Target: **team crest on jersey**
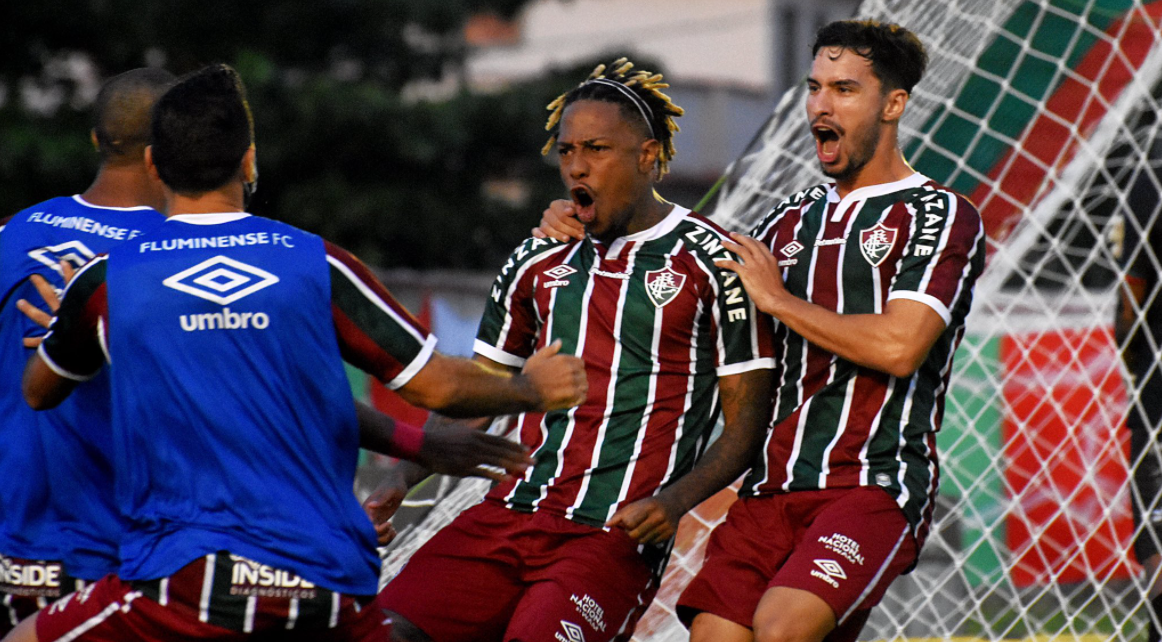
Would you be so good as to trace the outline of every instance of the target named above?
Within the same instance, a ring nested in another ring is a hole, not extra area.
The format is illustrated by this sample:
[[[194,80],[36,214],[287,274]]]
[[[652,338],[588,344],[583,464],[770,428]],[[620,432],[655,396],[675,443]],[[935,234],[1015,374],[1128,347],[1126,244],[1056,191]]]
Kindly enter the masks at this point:
[[[897,229],[884,226],[881,221],[874,226],[860,232],[860,250],[866,260],[874,267],[878,267],[886,258],[892,249],[897,238]]]
[[[57,245],[44,247],[28,252],[29,257],[61,274],[63,269],[58,264],[62,261],[67,261],[77,268],[84,265],[95,256],[95,252],[91,251],[83,242],[74,240]]]
[[[645,286],[647,294],[653,304],[659,308],[663,307],[673,300],[681,290],[687,277],[668,266],[661,269],[645,272]]]
[[[544,283],[544,287],[549,288],[564,286],[568,285],[567,277],[578,271],[574,268],[567,265],[558,265],[541,273],[551,280]]]

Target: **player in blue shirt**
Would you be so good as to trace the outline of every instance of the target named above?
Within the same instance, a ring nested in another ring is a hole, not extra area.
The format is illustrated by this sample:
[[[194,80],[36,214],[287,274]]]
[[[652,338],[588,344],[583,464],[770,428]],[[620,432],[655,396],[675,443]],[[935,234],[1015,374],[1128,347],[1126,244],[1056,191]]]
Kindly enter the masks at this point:
[[[243,213],[244,194],[257,175],[249,112],[238,75],[226,66],[213,66],[181,80],[156,105],[146,163],[164,183],[168,221],[86,265],[69,286],[52,329],[26,371],[23,393],[33,407],[52,407],[108,362],[112,384],[116,502],[127,519],[118,574],[99,581],[79,599],[62,600],[17,629],[10,639],[239,639],[266,631],[291,631],[312,639],[383,639],[383,616],[362,607],[374,596],[378,572],[374,529],[351,492],[359,437],[354,408],[341,363],[344,359],[376,376],[413,403],[447,413],[473,416],[570,407],[585,397],[582,362],[548,347],[530,359],[522,374],[510,376],[434,352],[435,338],[414,320],[353,256],[317,237],[284,224]]]
[[[34,292],[30,277],[38,274],[63,288],[63,267],[78,267],[117,244],[140,235],[163,221],[161,183],[149,175],[142,158],[148,139],[151,107],[175,78],[161,69],[138,69],[113,77],[102,86],[95,104],[95,124],[90,136],[101,160],[96,178],[84,193],[41,202],[10,217],[0,233],[0,391],[0,444],[0,468],[6,481],[0,483],[0,596],[0,635],[45,604],[116,570],[120,521],[112,499],[112,471],[109,457],[109,377],[101,375],[77,389],[73,397],[52,411],[38,414],[29,408],[18,391],[22,373],[31,352],[21,341],[43,331],[18,311],[16,302]]]

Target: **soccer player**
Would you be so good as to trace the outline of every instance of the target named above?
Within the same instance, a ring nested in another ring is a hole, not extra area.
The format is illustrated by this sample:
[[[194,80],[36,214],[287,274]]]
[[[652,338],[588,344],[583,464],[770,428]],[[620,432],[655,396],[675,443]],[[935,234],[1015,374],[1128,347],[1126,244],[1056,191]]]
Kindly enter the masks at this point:
[[[74,396],[52,412],[38,413],[29,408],[20,394],[21,375],[32,351],[21,344],[42,330],[18,311],[16,302],[35,293],[30,277],[39,273],[61,288],[65,271],[160,224],[165,218],[155,209],[163,206],[161,184],[147,172],[142,155],[149,138],[150,109],[175,77],[160,69],[136,69],[111,78],[102,86],[95,103],[95,123],[90,135],[101,161],[94,182],[81,194],[44,201],[12,216],[0,232],[0,414],[5,419],[0,427],[0,467],[8,481],[0,485],[0,594],[0,636],[40,607],[116,570],[120,522],[112,497],[112,473],[108,457],[112,444],[108,429],[109,415],[108,378],[102,375],[78,389]]]
[[[1134,542],[1135,555],[1145,569],[1149,584],[1150,609],[1155,620],[1162,620],[1162,583],[1157,579],[1162,560],[1159,541],[1162,535],[1162,450],[1159,443],[1162,426],[1162,375],[1159,355],[1162,338],[1162,282],[1156,254],[1162,246],[1162,224],[1159,219],[1162,173],[1156,165],[1162,162],[1162,138],[1154,142],[1150,151],[1151,166],[1142,170],[1131,185],[1122,236],[1115,250],[1125,269],[1124,281],[1121,285],[1115,331],[1129,378],[1129,407],[1125,424],[1130,432],[1132,473],[1131,495],[1136,531]],[[1147,639],[1152,642],[1162,639],[1156,623],[1151,622]]]
[[[760,324],[735,274],[715,267],[714,259],[725,257],[723,230],[688,209],[662,200],[653,189],[673,157],[674,117],[682,113],[662,92],[661,75],[635,69],[624,59],[597,69],[587,81],[551,103],[549,150],[555,148],[560,158],[560,173],[588,233],[581,241],[525,240],[510,257],[492,288],[475,345],[478,361],[496,367],[519,369],[536,349],[555,340],[585,360],[591,394],[581,406],[568,411],[526,413],[517,419],[521,440],[532,450],[536,463],[522,479],[494,487],[483,502],[465,511],[424,545],[381,593],[379,603],[392,614],[394,640],[627,640],[654,595],[680,516],[740,476],[766,427],[771,387],[770,325]],[[721,406],[725,421],[723,437],[703,453]]]
[[[679,616],[691,625],[691,640],[723,642],[753,640],[855,640],[870,611],[896,577],[913,566],[928,530],[937,488],[936,431],[940,426],[953,354],[963,334],[975,282],[985,263],[984,237],[978,212],[968,200],[911,169],[898,146],[898,128],[912,89],[926,68],[927,54],[915,35],[899,26],[868,21],[841,21],[824,26],[816,35],[806,108],[819,162],[831,182],[806,189],[777,205],[748,237],[732,234],[736,242],[726,244],[739,258],[718,263],[738,273],[757,307],[776,319],[777,388],[772,428],[724,522],[714,529],[701,570],[677,602]]]
[[[411,402],[447,413],[472,415],[570,407],[585,397],[583,364],[551,345],[532,356],[521,374],[502,373],[434,352],[434,341],[354,257],[312,234],[243,212],[244,197],[257,175],[252,123],[239,76],[222,64],[193,73],[169,89],[155,105],[145,164],[162,182],[168,220],[90,262],[70,283],[50,332],[26,368],[22,391],[32,407],[52,408],[108,361],[112,393],[116,500],[127,525],[121,538],[119,571],[27,619],[9,637],[14,640],[243,639],[272,632],[312,640],[384,639],[387,623],[375,609],[364,608],[374,596],[379,568],[374,529],[351,492],[358,445],[356,413],[342,365],[343,357],[386,382]],[[391,435],[402,454],[414,454],[424,446],[418,431],[411,441]]]

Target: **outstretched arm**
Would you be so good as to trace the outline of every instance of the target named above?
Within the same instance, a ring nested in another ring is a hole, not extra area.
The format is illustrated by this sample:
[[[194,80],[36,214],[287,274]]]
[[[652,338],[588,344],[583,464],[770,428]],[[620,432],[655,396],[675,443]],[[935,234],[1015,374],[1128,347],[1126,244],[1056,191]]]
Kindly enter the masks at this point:
[[[435,473],[457,476],[478,476],[501,481],[506,474],[522,475],[532,463],[525,449],[519,444],[504,438],[488,434],[463,422],[426,425],[424,429],[398,422],[367,404],[356,401],[356,410],[360,431],[360,446],[365,449],[416,462]]]
[[[722,434],[709,448],[692,470],[656,495],[621,507],[605,525],[622,528],[631,537],[643,544],[663,542],[674,535],[682,515],[734,481],[748,468],[753,452],[762,442],[771,414],[773,375],[769,369],[758,369],[739,374],[720,377],[719,384],[724,416],[724,429]]]
[[[571,355],[558,354],[562,343],[558,340],[533,354],[518,374],[476,361],[433,354],[432,358],[413,378],[397,391],[410,403],[454,417],[494,416],[529,411],[548,411],[572,407],[582,402],[587,394],[587,383],[583,360]]]
[[[908,299],[890,299],[881,314],[840,314],[796,297],[785,289],[776,259],[761,242],[732,232],[733,243],[724,241],[724,246],[739,257],[739,261],[722,259],[715,262],[720,266],[738,273],[748,293],[758,309],[769,314],[812,343],[851,362],[898,377],[910,376],[917,370],[945,328],[944,319],[928,305]]]

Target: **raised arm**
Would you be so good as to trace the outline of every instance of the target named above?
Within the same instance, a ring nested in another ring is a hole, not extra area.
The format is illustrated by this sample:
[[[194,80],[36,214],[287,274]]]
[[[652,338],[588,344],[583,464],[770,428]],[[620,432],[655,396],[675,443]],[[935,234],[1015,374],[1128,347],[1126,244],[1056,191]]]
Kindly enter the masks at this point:
[[[530,411],[547,411],[572,407],[582,402],[587,394],[587,385],[583,362],[578,357],[558,354],[561,343],[557,341],[532,355],[518,374],[476,361],[433,354],[431,360],[398,392],[410,403],[436,411],[448,416],[461,417],[493,416]]]
[[[720,266],[738,273],[748,293],[758,309],[769,314],[812,343],[848,361],[898,377],[910,376],[917,370],[945,328],[944,319],[929,305],[910,299],[890,299],[881,314],[840,314],[796,297],[785,289],[776,259],[765,245],[752,238],[738,234],[730,234],[735,243],[725,242],[725,246],[739,257],[740,261],[718,260]]]

